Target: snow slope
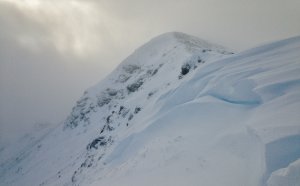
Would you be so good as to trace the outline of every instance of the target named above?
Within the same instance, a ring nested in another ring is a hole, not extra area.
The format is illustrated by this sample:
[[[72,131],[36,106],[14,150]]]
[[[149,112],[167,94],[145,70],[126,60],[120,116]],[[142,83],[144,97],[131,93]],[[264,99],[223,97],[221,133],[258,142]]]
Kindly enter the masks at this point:
[[[152,186],[184,185],[235,186],[300,186],[300,180],[300,52],[300,37],[292,38],[252,49],[238,54],[234,54],[222,47],[182,33],[173,32],[164,34],[153,39],[130,55],[103,81],[87,90],[74,107],[70,115],[65,122],[30,143],[25,140],[18,144],[21,148],[12,157],[8,157],[9,148],[3,148],[0,152],[0,185],[80,185],[131,186],[135,185]]]

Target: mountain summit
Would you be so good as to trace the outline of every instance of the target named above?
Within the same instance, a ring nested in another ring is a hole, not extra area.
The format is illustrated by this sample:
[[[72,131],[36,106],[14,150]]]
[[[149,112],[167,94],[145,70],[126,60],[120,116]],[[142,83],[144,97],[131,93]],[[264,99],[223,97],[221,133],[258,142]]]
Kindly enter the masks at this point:
[[[12,156],[8,156],[10,148],[1,148],[0,183],[4,185],[55,185],[60,186],[79,185],[132,186],[136,185],[151,186],[199,185],[224,186],[300,186],[300,125],[299,121],[300,99],[300,37],[291,38],[255,48],[235,55],[225,48],[182,33],[172,32],[156,37],[138,49],[128,57],[107,77],[98,84],[88,89],[75,105],[65,122],[47,132],[34,133],[34,138],[26,137],[12,148],[19,149]]]
[[[66,123],[67,127],[73,128],[77,126],[79,122],[84,123],[82,121],[86,114],[89,114],[91,109],[104,106],[114,106],[112,102],[116,102],[116,104],[126,101],[130,96],[131,102],[139,96],[143,97],[136,102],[148,102],[148,99],[143,99],[151,96],[160,89],[164,89],[168,87],[172,84],[176,86],[182,82],[177,80],[182,78],[202,65],[207,62],[222,58],[232,53],[225,50],[223,47],[212,44],[198,38],[181,33],[175,32],[171,32],[169,33],[163,34],[153,39],[138,49],[131,55],[124,60],[107,78],[85,92],[85,94],[74,108],[72,113]],[[83,108],[83,102],[85,106]]]

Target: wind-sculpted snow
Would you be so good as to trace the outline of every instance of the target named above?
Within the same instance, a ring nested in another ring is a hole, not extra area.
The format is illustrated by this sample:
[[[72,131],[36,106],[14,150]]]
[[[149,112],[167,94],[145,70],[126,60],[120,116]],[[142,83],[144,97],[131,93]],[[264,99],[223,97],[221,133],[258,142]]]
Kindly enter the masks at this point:
[[[295,136],[290,136],[283,138],[277,140],[267,144],[266,147],[266,167],[267,171],[266,172],[266,176],[269,177],[271,173],[282,168],[286,167],[291,163],[295,161],[300,158],[300,135],[293,135]]]
[[[300,161],[298,158],[298,160],[290,164],[288,167],[280,169],[272,173],[272,174],[269,180],[268,181],[268,186],[280,186],[284,185],[293,186],[298,186],[300,182],[300,173],[299,175],[300,169]]]
[[[138,49],[121,63],[109,76],[98,84],[88,89],[75,105],[65,122],[36,143],[29,146],[21,160],[18,153],[10,159],[10,164],[1,164],[1,185],[77,185],[82,186],[86,185],[129,186],[139,185],[148,186],[204,185],[217,186],[299,186],[300,164],[300,149],[299,145],[300,127],[300,37],[293,38],[273,43],[246,51],[235,55],[224,48],[185,34],[175,32],[164,34],[155,38]],[[1,149],[0,155],[6,150]]]

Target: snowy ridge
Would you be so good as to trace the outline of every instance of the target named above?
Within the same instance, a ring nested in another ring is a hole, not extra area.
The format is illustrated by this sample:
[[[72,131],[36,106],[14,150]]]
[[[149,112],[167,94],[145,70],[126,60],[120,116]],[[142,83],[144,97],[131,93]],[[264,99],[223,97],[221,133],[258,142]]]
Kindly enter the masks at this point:
[[[132,92],[136,98],[136,93],[144,97],[149,97],[159,89],[168,86],[173,82],[177,84],[179,83],[177,77],[181,78],[181,68],[187,67],[188,71],[192,71],[207,62],[222,58],[227,55],[232,53],[227,51],[221,47],[182,33],[174,32],[170,33],[164,34],[153,39],[148,43],[138,49],[121,63],[104,81],[86,91],[84,96],[77,102],[79,107],[74,107],[75,112],[72,113],[71,117],[76,117],[67,121],[66,125],[72,128],[75,124],[77,127],[77,121],[87,120],[84,113],[88,113],[97,107],[101,107],[108,104],[112,101],[118,101],[123,100],[128,97],[132,97]],[[138,88],[148,88],[148,87],[154,90],[149,90],[148,95],[145,96],[146,90],[137,92]],[[164,74],[163,79],[156,74]],[[81,109],[81,113],[78,113],[78,109]],[[142,84],[147,83],[147,86]]]
[[[233,55],[224,48],[185,34],[175,32],[161,35],[144,45],[127,58],[104,80],[86,91],[82,97],[76,104],[64,124],[54,129],[44,137],[37,140],[27,150],[26,156],[20,161],[15,161],[17,157],[10,159],[8,164],[0,162],[0,182],[4,185],[104,185],[110,186],[155,185],[208,185],[217,186],[221,185],[232,186],[300,186],[300,125],[299,121],[300,99],[300,36],[266,45]],[[0,156],[6,150],[0,150]]]

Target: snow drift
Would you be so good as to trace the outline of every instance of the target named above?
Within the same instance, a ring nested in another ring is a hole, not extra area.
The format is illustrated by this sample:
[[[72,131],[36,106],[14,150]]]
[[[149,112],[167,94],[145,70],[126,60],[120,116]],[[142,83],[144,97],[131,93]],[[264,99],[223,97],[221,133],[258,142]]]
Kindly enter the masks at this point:
[[[153,39],[130,55],[105,79],[85,92],[76,104],[65,122],[47,132],[35,134],[35,138],[20,141],[13,147],[1,147],[0,185],[94,185],[117,186],[150,185],[173,186],[177,185],[244,186],[300,186],[300,180],[300,52],[300,36],[269,44],[236,54],[222,47],[182,33],[165,33]],[[13,155],[9,155],[12,149],[18,149]]]

